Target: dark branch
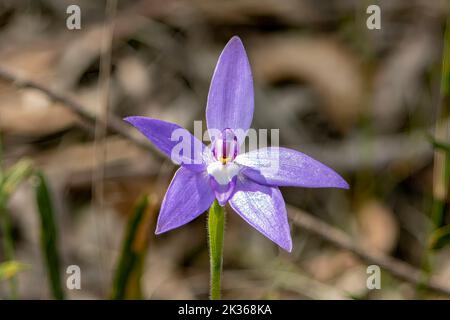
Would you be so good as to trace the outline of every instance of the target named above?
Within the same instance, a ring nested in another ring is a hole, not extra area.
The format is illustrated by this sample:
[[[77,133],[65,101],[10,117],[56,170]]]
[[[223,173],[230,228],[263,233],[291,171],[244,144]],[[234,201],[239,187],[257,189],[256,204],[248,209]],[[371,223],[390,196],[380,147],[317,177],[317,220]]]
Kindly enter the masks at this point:
[[[55,92],[48,88],[38,83],[31,80],[21,78],[5,70],[0,69],[0,78],[10,83],[19,88],[28,88],[37,90],[48,96],[53,101],[61,104],[70,110],[84,121],[90,128],[94,129],[96,122],[102,125],[104,121],[87,111],[88,109],[79,103],[68,97]],[[127,130],[126,125],[122,120],[112,114],[109,113],[106,125],[109,132],[117,134],[130,141],[140,147],[149,150],[157,157],[161,157],[161,155],[155,151],[152,145],[143,140],[137,138],[131,134],[129,130]]]

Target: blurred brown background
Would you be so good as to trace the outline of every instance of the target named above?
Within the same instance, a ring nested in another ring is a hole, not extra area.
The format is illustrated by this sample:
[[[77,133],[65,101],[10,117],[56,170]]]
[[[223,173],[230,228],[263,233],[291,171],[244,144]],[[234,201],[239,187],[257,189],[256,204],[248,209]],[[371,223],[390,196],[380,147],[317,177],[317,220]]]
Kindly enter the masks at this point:
[[[111,48],[105,40],[105,1],[73,0],[8,1],[0,0],[0,67],[18,76],[35,81],[82,104],[89,112],[100,115],[102,106],[102,83],[99,77],[102,45],[111,50],[109,111],[120,118],[130,115],[148,116],[174,122],[192,130],[193,120],[203,120],[209,83],[218,55],[231,36],[239,34],[247,50],[254,75],[255,91],[254,128],[280,128],[280,144],[307,153],[341,173],[351,185],[351,190],[282,188],[286,202],[304,210],[352,236],[353,240],[368,251],[391,255],[420,269],[428,248],[433,182],[433,148],[426,135],[433,132],[438,113],[444,27],[449,11],[449,1],[405,0],[367,1],[351,0],[315,1],[311,0],[171,1],[119,1],[114,21],[114,36]],[[66,290],[68,298],[107,298],[127,221],[139,196],[149,193],[152,204],[147,253],[141,282],[143,298],[184,299],[208,298],[209,266],[204,215],[187,225],[158,237],[153,234],[159,204],[175,169],[170,163],[114,134],[107,135],[102,210],[93,199],[93,178],[98,170],[93,129],[67,108],[35,89],[19,89],[5,81],[0,81],[0,126],[4,147],[3,161],[6,168],[25,156],[48,175],[56,208],[63,283],[67,265],[79,265],[82,273],[82,290]],[[292,225],[294,248],[292,254],[284,253],[228,209],[225,238],[223,293],[225,298],[316,299],[337,298],[402,299],[439,297],[431,292],[420,295],[415,285],[401,281],[382,270],[382,290],[367,290],[367,263]],[[17,259],[31,266],[19,274],[19,290],[21,298],[50,298],[39,242],[39,229],[31,179],[16,191],[7,207],[12,216]],[[431,273],[442,278],[450,287],[450,251],[445,248],[434,254]],[[66,9],[72,3],[81,7],[81,30],[67,30]],[[381,30],[368,30],[366,7],[377,3],[381,9]],[[0,282],[0,298],[7,295],[6,282]],[[140,138],[136,130],[126,127],[129,132]]]

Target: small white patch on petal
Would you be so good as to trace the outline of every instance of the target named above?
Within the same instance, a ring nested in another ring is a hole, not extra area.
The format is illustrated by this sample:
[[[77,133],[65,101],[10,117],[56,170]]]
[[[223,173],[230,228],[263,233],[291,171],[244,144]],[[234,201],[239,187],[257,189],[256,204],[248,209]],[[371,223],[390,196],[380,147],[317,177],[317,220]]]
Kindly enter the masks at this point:
[[[230,162],[224,165],[220,161],[216,161],[211,163],[207,166],[207,171],[209,175],[213,176],[217,182],[218,183],[222,185],[226,185],[231,182],[232,179],[238,174],[240,170],[240,166],[234,162]]]

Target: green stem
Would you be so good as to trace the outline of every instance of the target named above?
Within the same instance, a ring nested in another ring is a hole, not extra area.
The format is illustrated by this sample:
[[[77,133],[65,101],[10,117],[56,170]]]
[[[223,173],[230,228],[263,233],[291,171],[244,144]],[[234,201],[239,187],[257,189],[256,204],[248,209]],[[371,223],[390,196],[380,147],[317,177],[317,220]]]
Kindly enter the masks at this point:
[[[210,279],[210,300],[220,300],[221,296],[221,279],[223,255],[224,224],[225,220],[225,215],[223,207],[220,206],[217,201],[214,201],[209,211],[208,224],[209,247],[210,251],[211,281]]]

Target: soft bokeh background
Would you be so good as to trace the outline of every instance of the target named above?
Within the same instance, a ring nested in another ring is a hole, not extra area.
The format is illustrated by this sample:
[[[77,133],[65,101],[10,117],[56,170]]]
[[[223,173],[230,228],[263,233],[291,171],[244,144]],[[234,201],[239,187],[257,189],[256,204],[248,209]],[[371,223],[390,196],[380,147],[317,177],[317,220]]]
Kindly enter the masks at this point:
[[[192,130],[194,120],[203,120],[209,83],[218,55],[231,36],[239,34],[247,50],[254,75],[256,101],[253,127],[258,128],[280,128],[280,144],[307,153],[341,173],[351,185],[351,190],[281,188],[286,202],[304,210],[348,234],[369,252],[380,252],[391,255],[420,269],[426,265],[430,273],[446,280],[441,284],[450,286],[450,250],[446,247],[433,253],[431,261],[426,263],[431,226],[430,218],[433,199],[433,147],[426,135],[434,129],[438,114],[444,28],[449,9],[448,1],[411,0],[361,1],[266,0],[214,1],[148,0],[144,1],[120,1],[115,20],[110,87],[110,112],[121,118],[130,115],[143,115],[174,122]],[[42,169],[48,179],[54,201],[63,284],[67,265],[79,265],[82,273],[82,290],[66,290],[67,298],[108,298],[127,223],[139,198],[147,194],[150,204],[140,243],[146,251],[140,284],[143,298],[191,299],[208,298],[209,266],[206,236],[206,214],[181,228],[160,236],[153,235],[160,202],[175,169],[171,163],[113,134],[107,135],[103,193],[93,198],[94,190],[101,190],[92,178],[101,177],[95,150],[103,145],[88,126],[64,106],[54,103],[37,90],[19,88],[0,80],[0,129],[3,141],[3,164],[6,169],[24,158],[32,159],[35,168]],[[228,209],[225,239],[223,293],[225,298],[313,299],[344,298],[392,299],[435,298],[436,294],[421,290],[382,271],[382,289],[369,291],[366,286],[366,262],[292,225],[294,248],[291,255],[282,251]],[[101,114],[103,88],[99,79],[101,47],[104,42],[105,1],[75,0],[0,0],[0,68],[42,84],[79,102],[92,113]],[[16,259],[28,266],[18,274],[20,298],[51,298],[46,269],[39,243],[40,225],[34,195],[35,179],[30,178],[15,191],[7,206],[12,219]],[[71,31],[66,28],[66,7],[77,3],[82,9],[82,29]],[[382,30],[367,30],[366,9],[371,3],[381,6]],[[8,282],[1,281],[0,298],[8,298]],[[125,127],[138,137],[136,129]]]

